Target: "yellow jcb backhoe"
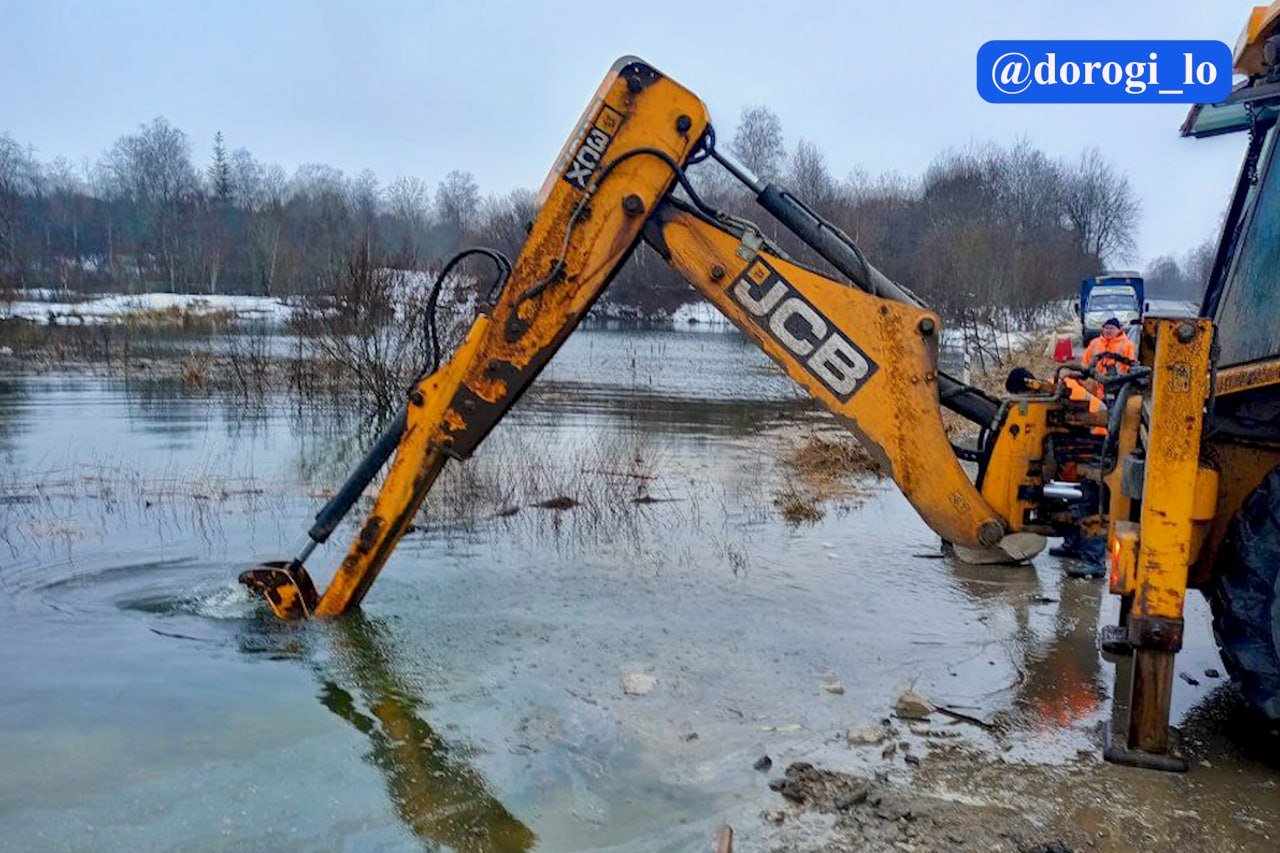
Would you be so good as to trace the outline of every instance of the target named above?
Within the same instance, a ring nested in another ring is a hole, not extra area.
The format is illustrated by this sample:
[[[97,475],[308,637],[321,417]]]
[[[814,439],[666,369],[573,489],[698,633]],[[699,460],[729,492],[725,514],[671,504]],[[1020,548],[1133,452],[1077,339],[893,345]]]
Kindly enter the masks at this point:
[[[295,560],[258,566],[240,576],[283,619],[334,617],[358,607],[446,463],[466,460],[546,365],[642,239],[862,441],[930,527],[967,562],[1025,562],[1044,549],[1045,536],[1110,527],[1111,589],[1123,598],[1123,634],[1110,640],[1135,656],[1127,742],[1107,745],[1108,759],[1162,769],[1186,769],[1170,740],[1168,727],[1174,656],[1181,646],[1183,601],[1188,585],[1208,589],[1225,661],[1247,698],[1273,720],[1280,720],[1280,528],[1280,394],[1280,310],[1272,254],[1280,251],[1280,177],[1270,178],[1280,97],[1273,45],[1280,2],[1255,15],[1236,54],[1250,78],[1225,106],[1193,111],[1187,134],[1248,130],[1251,144],[1201,318],[1146,318],[1137,363],[1121,374],[1065,364],[1061,374],[1101,381],[1115,401],[1108,417],[1056,389],[998,399],[949,377],[937,368],[941,320],[911,292],[874,269],[852,239],[778,185],[763,185],[718,150],[706,107],[694,94],[636,57],[620,58],[605,78],[545,180],[525,245],[514,262],[491,250],[468,250],[446,265],[432,293],[457,261],[479,252],[497,264],[499,278],[456,352],[442,365],[433,332],[433,359],[413,383],[403,406],[347,482],[319,514]],[[704,160],[716,162],[749,188],[759,205],[819,255],[841,278],[833,278],[790,259],[751,222],[713,209],[698,195],[685,169]],[[390,469],[368,517],[324,593],[319,594],[303,565],[390,458]],[[1068,464],[1110,496],[1080,521],[1078,486],[1057,478]],[[977,425],[975,447],[953,447],[943,424],[943,406]],[[1068,450],[1106,426],[1100,450],[1072,459]]]

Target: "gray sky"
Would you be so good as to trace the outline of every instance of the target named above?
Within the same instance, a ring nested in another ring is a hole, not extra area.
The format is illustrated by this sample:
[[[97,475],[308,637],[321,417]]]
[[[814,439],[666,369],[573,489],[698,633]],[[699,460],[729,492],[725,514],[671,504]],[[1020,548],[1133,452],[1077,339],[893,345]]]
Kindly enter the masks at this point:
[[[35,146],[41,159],[98,157],[119,135],[160,114],[188,133],[196,160],[206,160],[214,131],[223,130],[229,148],[247,147],[261,160],[278,162],[290,172],[304,162],[324,162],[352,174],[371,167],[384,182],[406,173],[434,182],[454,167],[472,171],[486,192],[537,187],[601,77],[618,55],[637,54],[701,95],[718,127],[730,129],[745,104],[767,104],[781,117],[789,148],[800,136],[819,144],[838,178],[855,166],[916,176],[939,151],[989,139],[1007,143],[1023,135],[1052,154],[1072,156],[1094,144],[1128,174],[1145,205],[1137,261],[1188,250],[1216,228],[1239,166],[1244,135],[1194,142],[1177,136],[1186,105],[989,105],[975,90],[975,54],[988,39],[1063,39],[1214,38],[1233,45],[1253,3],[1230,0],[1003,0],[794,2],[510,2],[150,2],[76,2],[0,0],[0,130]]]

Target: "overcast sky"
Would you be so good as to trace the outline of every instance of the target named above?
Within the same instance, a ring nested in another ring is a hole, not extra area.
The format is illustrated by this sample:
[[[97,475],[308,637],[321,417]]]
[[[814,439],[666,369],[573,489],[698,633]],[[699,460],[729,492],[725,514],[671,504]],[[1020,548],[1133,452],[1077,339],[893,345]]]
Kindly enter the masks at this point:
[[[243,147],[291,172],[300,164],[321,161],[352,174],[371,167],[384,182],[409,173],[434,182],[454,167],[472,171],[486,193],[537,187],[600,79],[617,56],[630,53],[644,58],[703,97],[717,126],[730,129],[745,105],[765,104],[781,117],[789,148],[801,136],[819,144],[837,178],[854,167],[916,175],[943,149],[989,140],[1008,143],[1023,135],[1053,155],[1073,157],[1094,144],[1129,175],[1145,207],[1135,265],[1162,253],[1182,254],[1215,230],[1239,165],[1244,135],[1194,142],[1177,136],[1186,105],[991,105],[978,98],[975,86],[975,54],[990,39],[1220,39],[1233,46],[1253,3],[1230,0],[1004,0],[792,2],[590,2],[266,2],[75,2],[0,0],[0,130],[34,146],[39,157],[97,158],[119,135],[160,114],[189,134],[197,161],[207,159],[214,131],[223,130],[229,148]]]

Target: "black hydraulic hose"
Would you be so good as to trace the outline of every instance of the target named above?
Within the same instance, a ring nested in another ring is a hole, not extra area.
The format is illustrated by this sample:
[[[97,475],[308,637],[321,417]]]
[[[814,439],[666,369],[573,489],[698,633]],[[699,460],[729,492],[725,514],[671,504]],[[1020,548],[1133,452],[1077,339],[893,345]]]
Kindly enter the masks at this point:
[[[424,370],[414,382],[431,372],[438,370],[441,358],[436,315],[439,296],[445,279],[457,264],[471,256],[480,255],[490,259],[498,268],[499,272],[486,297],[487,302],[491,304],[495,303],[503,285],[510,276],[513,268],[511,261],[503,253],[484,247],[478,247],[461,250],[447,262],[435,279],[429,294],[426,307],[427,336],[430,353],[429,370]]]
[[[880,297],[923,308],[921,300],[909,291],[890,280],[869,263],[852,239],[782,188],[770,183],[758,192],[757,201],[773,216],[861,289]],[[938,372],[938,387],[940,404],[982,427],[991,426],[999,412],[1000,404],[995,398],[944,373]]]
[[[672,169],[675,179],[684,190],[695,207],[704,214],[714,219],[722,216],[721,212],[717,210],[704,201],[694,188],[680,164],[667,152],[652,147],[640,147],[624,152],[605,166],[593,180],[591,189],[587,193],[588,198],[598,190],[613,171],[624,162],[638,156],[649,156],[660,160]]]
[[[386,425],[376,441],[339,489],[315,516],[315,520],[307,535],[316,544],[325,542],[369,484],[395,452],[406,427],[408,406],[406,401]],[[480,255],[493,261],[499,272],[486,297],[489,303],[495,302],[513,267],[510,261],[503,253],[484,247],[461,250],[445,264],[432,286],[426,306],[428,338],[431,350],[429,367],[420,373],[415,382],[439,368],[440,353],[436,323],[437,304],[444,280],[457,264],[471,256]]]
[[[408,403],[404,403],[393,418],[384,428],[378,439],[339,489],[315,516],[315,522],[308,532],[308,537],[315,543],[324,543],[333,531],[350,510],[352,506],[395,451],[404,432],[407,422]]]
[[[939,371],[937,379],[938,383],[939,401],[943,406],[973,423],[985,428],[992,426],[999,412],[1001,404],[996,398],[945,373]]]
[[[1134,383],[1125,383],[1120,389],[1112,403],[1108,415],[1107,432],[1099,455],[1102,469],[1110,472],[1119,461],[1111,458],[1116,451],[1118,443],[1121,424],[1128,400],[1134,387]]]

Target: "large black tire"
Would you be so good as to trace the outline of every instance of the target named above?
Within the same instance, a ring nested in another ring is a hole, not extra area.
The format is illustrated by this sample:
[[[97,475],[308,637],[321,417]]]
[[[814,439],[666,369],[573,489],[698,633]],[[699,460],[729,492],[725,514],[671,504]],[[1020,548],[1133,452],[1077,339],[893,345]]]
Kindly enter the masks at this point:
[[[1275,726],[1280,726],[1280,467],[1269,473],[1257,489],[1248,496],[1230,527],[1219,556],[1217,571],[1209,590],[1215,638],[1225,665],[1246,700]]]

